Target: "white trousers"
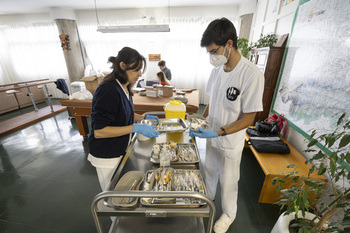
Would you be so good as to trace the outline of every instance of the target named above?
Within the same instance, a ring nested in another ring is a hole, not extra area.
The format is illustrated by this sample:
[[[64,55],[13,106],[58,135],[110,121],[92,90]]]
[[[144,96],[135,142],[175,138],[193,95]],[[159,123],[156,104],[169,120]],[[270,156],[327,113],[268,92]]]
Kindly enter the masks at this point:
[[[208,197],[213,200],[215,196],[218,183],[220,180],[221,192],[221,204],[223,212],[230,218],[235,219],[237,211],[238,183],[240,176],[240,164],[243,150],[244,146],[244,141],[240,144],[234,149],[225,149],[225,150],[213,147],[212,146],[208,139],[206,146],[205,171],[205,176],[208,193]]]
[[[124,156],[122,156],[115,158],[106,159],[100,158],[95,157],[89,153],[88,158],[88,159],[91,163],[96,169],[97,174],[100,186],[103,192],[104,191],[106,190],[108,185],[111,180],[113,175],[120,163],[123,157]],[[110,217],[111,221],[115,221],[116,217]]]
[[[105,159],[94,157],[93,155],[89,154],[88,159],[91,163],[96,169],[98,178],[102,191],[105,191],[116,169],[121,161],[123,157],[124,156],[116,157],[118,158]]]
[[[98,178],[102,191],[104,191],[106,190],[109,183],[115,171],[116,167],[114,168],[102,168],[96,167],[97,174]]]

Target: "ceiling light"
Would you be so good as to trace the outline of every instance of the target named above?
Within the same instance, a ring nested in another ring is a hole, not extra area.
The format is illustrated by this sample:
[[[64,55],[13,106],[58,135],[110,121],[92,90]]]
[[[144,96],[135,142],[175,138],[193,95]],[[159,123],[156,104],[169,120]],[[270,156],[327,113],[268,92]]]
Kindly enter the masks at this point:
[[[97,31],[104,33],[108,33],[125,32],[170,32],[170,29],[168,24],[156,24],[154,25],[138,25],[118,26],[98,26]]]
[[[170,32],[169,24],[157,24],[156,19],[152,15],[149,19],[149,24],[133,25],[113,26],[101,26],[99,21],[96,0],[94,0],[96,17],[98,28],[97,26],[97,31],[104,33],[123,33],[128,32],[126,33],[133,32]],[[170,0],[168,0],[168,19],[170,19]],[[147,16],[142,17],[142,19],[148,18],[147,17]]]

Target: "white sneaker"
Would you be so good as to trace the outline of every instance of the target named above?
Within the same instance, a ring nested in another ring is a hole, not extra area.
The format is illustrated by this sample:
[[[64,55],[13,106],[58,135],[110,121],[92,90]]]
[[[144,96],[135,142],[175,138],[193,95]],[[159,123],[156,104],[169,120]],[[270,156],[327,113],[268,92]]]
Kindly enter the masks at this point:
[[[232,223],[233,223],[234,219],[230,218],[225,214],[223,213],[219,219],[216,222],[213,228],[214,232],[217,233],[225,233],[229,228]]]

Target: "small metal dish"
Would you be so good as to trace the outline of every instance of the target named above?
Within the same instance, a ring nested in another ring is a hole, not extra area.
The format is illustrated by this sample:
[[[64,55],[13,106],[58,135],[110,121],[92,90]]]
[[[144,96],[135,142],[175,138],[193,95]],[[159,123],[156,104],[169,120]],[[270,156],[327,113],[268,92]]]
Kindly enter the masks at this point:
[[[140,184],[142,183],[144,175],[144,172],[140,171],[130,171],[123,175],[123,176],[118,182],[114,189],[114,190],[119,191],[124,191],[139,190]],[[111,202],[114,206],[119,207],[133,207],[137,204],[138,198],[120,197],[122,198],[111,198]]]

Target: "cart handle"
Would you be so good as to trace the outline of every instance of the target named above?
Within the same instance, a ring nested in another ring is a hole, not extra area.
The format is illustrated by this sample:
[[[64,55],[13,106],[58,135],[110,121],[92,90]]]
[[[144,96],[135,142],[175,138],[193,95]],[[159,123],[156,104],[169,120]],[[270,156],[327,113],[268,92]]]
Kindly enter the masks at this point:
[[[91,208],[96,227],[98,232],[102,233],[102,229],[98,217],[98,212],[97,205],[100,200],[107,198],[115,197],[148,198],[194,198],[199,199],[207,203],[210,207],[209,218],[207,229],[207,233],[211,233],[213,226],[214,218],[216,211],[215,205],[212,200],[210,200],[207,196],[200,193],[184,191],[179,192],[163,191],[165,192],[143,191],[105,191],[96,195],[92,203]]]

